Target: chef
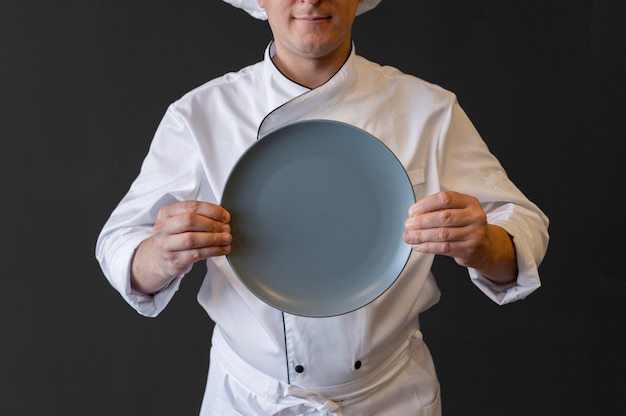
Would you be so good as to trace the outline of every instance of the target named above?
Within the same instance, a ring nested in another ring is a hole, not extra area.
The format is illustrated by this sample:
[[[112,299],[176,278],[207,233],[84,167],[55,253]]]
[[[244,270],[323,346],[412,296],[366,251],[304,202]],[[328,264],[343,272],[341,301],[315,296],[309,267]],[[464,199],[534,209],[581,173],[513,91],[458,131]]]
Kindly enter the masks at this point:
[[[381,66],[358,55],[351,34],[354,17],[375,7],[381,0],[225,0],[257,18],[268,20],[273,36],[261,61],[208,82],[170,104],[158,128],[139,174],[102,229],[95,250],[105,276],[131,306],[144,316],[156,316],[164,309],[195,262],[206,261],[207,272],[197,298],[215,323],[210,354],[210,370],[200,415],[347,415],[441,415],[439,387],[433,362],[420,330],[419,314],[438,302],[440,293],[430,271],[435,254],[449,256],[466,269],[472,282],[498,305],[523,299],[540,286],[538,269],[548,245],[548,219],[509,179],[498,160],[492,155],[451,92],[391,67]],[[417,202],[407,208],[406,233],[397,237],[413,248],[407,264],[395,283],[374,301],[348,314],[323,318],[304,317],[283,312],[261,301],[238,280],[225,257],[231,250],[230,213],[219,204],[227,177],[240,155],[258,139],[292,122],[314,119],[335,120],[361,128],[383,141],[407,170]]]

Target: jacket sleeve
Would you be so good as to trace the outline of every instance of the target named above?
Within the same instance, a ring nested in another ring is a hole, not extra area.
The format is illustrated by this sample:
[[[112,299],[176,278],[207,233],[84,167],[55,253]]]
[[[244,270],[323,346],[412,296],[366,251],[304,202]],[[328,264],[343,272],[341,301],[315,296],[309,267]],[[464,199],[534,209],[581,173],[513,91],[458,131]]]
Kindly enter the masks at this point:
[[[448,125],[442,132],[437,150],[441,156],[439,169],[442,189],[455,191],[471,195],[479,199],[487,215],[489,223],[501,226],[512,236],[516,252],[518,267],[518,277],[515,283],[508,285],[498,285],[490,281],[473,269],[468,269],[472,282],[493,301],[501,305],[524,298],[541,286],[538,268],[545,255],[549,240],[548,229],[549,221],[546,215],[514,185],[497,159],[490,151],[462,109],[455,100],[450,107]]]
[[[139,174],[132,184],[129,190],[107,220],[96,242],[96,257],[106,278],[110,283],[135,310],[145,316],[156,316],[164,309],[179,287],[182,276],[178,276],[166,287],[154,295],[144,295],[133,291],[130,286],[130,266],[135,250],[142,241],[152,235],[152,228],[159,210],[162,206],[180,201],[197,198],[200,180],[203,176],[201,163],[192,138],[185,125],[176,114],[174,108],[170,106],[156,132]]]

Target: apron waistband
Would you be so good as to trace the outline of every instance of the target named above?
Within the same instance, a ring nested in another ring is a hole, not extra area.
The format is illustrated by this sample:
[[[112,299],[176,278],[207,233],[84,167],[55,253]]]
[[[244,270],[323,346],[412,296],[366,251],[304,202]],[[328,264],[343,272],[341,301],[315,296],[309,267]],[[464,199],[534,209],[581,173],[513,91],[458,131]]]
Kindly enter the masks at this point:
[[[248,389],[256,395],[277,404],[281,410],[273,415],[280,416],[314,414],[328,416],[341,416],[341,404],[360,401],[385,384],[405,368],[413,350],[413,346],[421,344],[422,336],[420,331],[415,331],[379,368],[359,379],[341,385],[310,388],[292,385],[267,375],[249,364],[233,351],[219,332],[218,328],[215,328],[211,353],[211,359],[219,361],[230,374]]]

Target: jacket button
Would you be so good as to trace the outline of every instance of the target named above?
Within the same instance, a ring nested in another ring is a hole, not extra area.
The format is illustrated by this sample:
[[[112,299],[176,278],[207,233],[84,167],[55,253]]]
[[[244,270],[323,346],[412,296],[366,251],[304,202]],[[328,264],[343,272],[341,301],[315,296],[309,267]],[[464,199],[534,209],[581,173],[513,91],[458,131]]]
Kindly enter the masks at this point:
[[[358,370],[359,369],[361,368],[362,364],[360,360],[359,360],[355,362],[354,367],[354,368]]]
[[[295,367],[295,371],[298,373],[303,373],[304,371],[304,367],[302,365],[298,365]]]

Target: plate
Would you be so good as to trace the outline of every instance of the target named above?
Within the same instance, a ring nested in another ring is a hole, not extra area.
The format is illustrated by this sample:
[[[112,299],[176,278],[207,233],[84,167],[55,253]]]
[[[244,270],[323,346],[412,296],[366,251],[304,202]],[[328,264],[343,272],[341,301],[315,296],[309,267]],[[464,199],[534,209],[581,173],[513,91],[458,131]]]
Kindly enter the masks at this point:
[[[341,122],[325,120],[310,120],[293,123],[274,131],[260,139],[244,152],[230,172],[220,204],[231,213],[232,250],[227,258],[236,275],[249,290],[266,303],[287,313],[311,317],[326,317],[339,315],[353,311],[373,301],[390,287],[406,265],[412,247],[403,242],[404,222],[415,199],[408,175],[394,154],[379,140],[365,131]]]

